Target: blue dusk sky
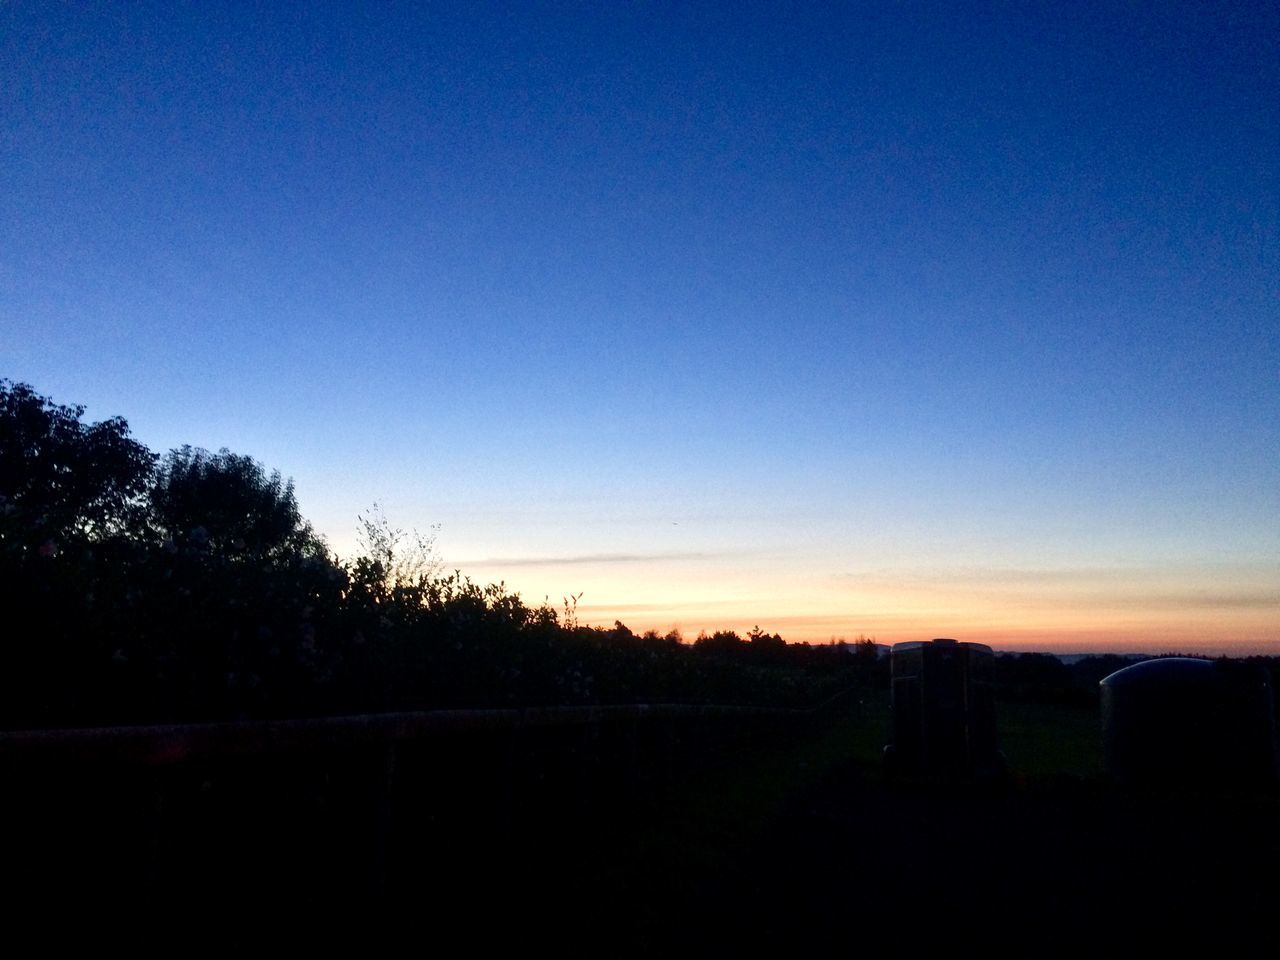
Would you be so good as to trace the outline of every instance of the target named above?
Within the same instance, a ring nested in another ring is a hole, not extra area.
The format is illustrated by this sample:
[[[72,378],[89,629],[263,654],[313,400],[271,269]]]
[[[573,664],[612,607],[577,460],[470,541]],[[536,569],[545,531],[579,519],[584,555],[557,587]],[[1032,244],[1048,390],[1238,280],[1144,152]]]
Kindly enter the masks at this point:
[[[159,452],[184,443],[248,454],[294,478],[302,511],[342,555],[355,549],[356,516],[378,500],[396,526],[438,529],[444,563],[538,601],[579,593],[583,621],[663,630],[766,627],[796,641],[872,635],[885,642],[947,635],[1021,649],[1280,650],[1280,12],[1271,4],[621,4],[83,4],[11,1],[0,8],[0,373],[100,418],[125,415],[135,436]]]

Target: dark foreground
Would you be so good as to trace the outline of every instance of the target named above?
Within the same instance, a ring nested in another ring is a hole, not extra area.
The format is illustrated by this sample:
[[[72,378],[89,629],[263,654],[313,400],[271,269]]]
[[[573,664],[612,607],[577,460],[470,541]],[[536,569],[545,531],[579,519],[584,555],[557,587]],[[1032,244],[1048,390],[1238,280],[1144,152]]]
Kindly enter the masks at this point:
[[[605,736],[559,735],[516,750],[481,737],[420,744],[396,757],[395,791],[385,792],[387,757],[368,750],[143,771],[7,767],[4,793],[5,927],[14,938],[35,932],[45,947],[69,944],[163,949],[377,947],[474,954],[542,947],[558,955],[679,955],[751,951],[792,956],[877,952],[914,953],[939,944],[989,953],[1028,954],[1076,943],[1096,948],[1242,939],[1262,948],[1271,939],[1279,891],[1280,805],[1274,795],[1208,788],[1153,792],[1122,791],[1099,777],[1090,711],[1010,706],[1001,713],[1013,775],[1000,785],[885,782],[875,757],[883,736],[884,702],[871,696],[819,722],[783,728],[766,722],[670,737],[661,746]]]

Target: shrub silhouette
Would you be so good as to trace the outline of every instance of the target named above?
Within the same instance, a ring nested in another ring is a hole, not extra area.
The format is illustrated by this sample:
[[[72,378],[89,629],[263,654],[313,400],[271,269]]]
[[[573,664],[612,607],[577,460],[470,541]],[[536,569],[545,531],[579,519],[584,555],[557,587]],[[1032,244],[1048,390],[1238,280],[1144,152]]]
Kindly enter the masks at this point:
[[[607,630],[577,623],[576,595],[560,614],[547,603],[531,607],[502,584],[478,585],[459,572],[439,576],[432,538],[406,537],[377,512],[361,519],[365,552],[347,561],[332,555],[302,516],[291,483],[248,456],[181,447],[161,460],[130,436],[124,419],[85,424],[82,407],[58,406],[25,385],[3,382],[0,391],[0,600],[9,616],[6,669],[0,673],[0,725],[12,727],[296,716],[400,709],[642,702],[809,704],[847,683],[856,661],[841,648],[789,645],[757,628],[749,641],[723,630],[709,643],[685,644],[677,633],[636,635],[619,622]]]

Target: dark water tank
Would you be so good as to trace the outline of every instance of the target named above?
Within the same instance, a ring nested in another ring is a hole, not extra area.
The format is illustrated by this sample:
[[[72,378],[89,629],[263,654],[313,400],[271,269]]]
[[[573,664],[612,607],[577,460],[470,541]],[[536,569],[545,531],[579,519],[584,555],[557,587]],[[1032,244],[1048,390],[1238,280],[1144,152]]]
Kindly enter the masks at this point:
[[[892,741],[885,749],[885,762],[893,772],[934,773],[965,776],[994,774],[1003,770],[1003,759],[997,748],[993,679],[994,657],[991,648],[982,644],[944,639],[894,644],[891,651],[892,703]]]
[[[1260,785],[1273,783],[1277,775],[1277,737],[1272,694],[1266,671],[1257,664],[1180,657],[1146,660],[1115,672],[1100,682],[1104,756],[1108,773],[1123,782],[1201,785]]]

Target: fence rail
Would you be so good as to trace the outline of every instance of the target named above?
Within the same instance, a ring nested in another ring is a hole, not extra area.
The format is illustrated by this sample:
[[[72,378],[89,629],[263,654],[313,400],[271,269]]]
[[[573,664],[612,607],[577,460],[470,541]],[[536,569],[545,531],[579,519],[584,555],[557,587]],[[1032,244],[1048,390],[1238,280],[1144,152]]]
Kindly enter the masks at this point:
[[[320,746],[327,748],[394,743],[462,731],[495,731],[590,725],[618,721],[723,719],[735,717],[803,718],[821,714],[852,692],[845,689],[812,708],[792,708],[683,704],[637,704],[413,711],[280,720],[28,730],[0,732],[0,758],[52,757],[110,759],[146,765],[163,765],[191,760],[286,753]]]

